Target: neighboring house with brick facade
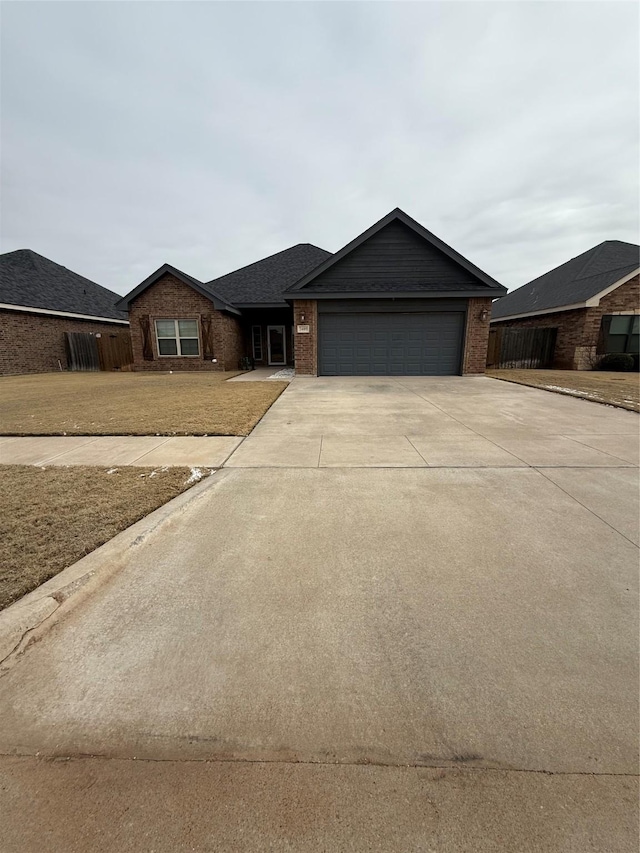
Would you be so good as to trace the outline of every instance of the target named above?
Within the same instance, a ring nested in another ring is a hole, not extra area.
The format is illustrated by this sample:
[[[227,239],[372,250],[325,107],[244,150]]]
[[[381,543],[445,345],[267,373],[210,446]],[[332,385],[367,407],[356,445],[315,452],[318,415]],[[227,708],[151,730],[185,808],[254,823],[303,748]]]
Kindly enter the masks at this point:
[[[30,250],[17,250],[0,255],[0,374],[25,374],[66,370],[69,366],[69,355],[66,342],[66,333],[77,332],[95,335],[121,335],[129,326],[126,312],[116,308],[119,295]]]
[[[566,369],[591,369],[602,354],[624,352],[637,354],[640,328],[640,249],[639,245],[618,241],[605,241],[503,297],[493,308],[491,324],[492,329],[555,329],[555,344],[551,367]]]
[[[484,373],[491,303],[507,290],[397,208],[334,255],[311,244],[300,244],[209,282],[202,282],[166,264],[126,295],[117,306],[129,310],[135,370],[236,370],[246,357],[257,366],[294,366],[299,375],[439,375]]]

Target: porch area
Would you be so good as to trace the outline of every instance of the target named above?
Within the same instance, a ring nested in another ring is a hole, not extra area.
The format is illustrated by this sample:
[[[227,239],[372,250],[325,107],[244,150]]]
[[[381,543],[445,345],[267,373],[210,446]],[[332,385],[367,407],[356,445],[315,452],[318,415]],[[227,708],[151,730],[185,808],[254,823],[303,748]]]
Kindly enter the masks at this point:
[[[294,366],[293,313],[289,307],[243,311],[243,327],[245,342],[245,351],[255,368],[274,368],[269,372],[273,374],[280,369]]]

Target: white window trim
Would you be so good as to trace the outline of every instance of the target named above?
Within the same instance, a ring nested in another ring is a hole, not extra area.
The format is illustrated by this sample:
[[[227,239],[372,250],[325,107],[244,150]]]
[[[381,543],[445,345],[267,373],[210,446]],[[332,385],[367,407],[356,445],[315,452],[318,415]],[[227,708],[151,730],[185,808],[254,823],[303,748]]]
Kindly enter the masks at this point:
[[[201,346],[199,334],[199,326],[197,318],[161,318],[154,318],[154,325],[156,340],[156,349],[158,358],[199,358],[201,355]],[[197,340],[198,344],[198,354],[183,354],[181,350],[181,338],[179,334],[179,329],[178,324],[179,320],[191,320],[196,322],[196,326],[198,330],[198,335],[193,337],[182,336],[182,339],[189,340]],[[177,354],[173,355],[164,355],[160,353],[159,339],[157,324],[159,322],[174,322],[174,327],[175,337],[163,337],[162,340],[176,340]]]
[[[96,321],[113,324],[125,325],[129,326],[129,321],[125,320],[110,318],[94,315],[81,314],[70,312],[66,312],[49,309],[45,309],[6,303],[0,303],[0,309],[25,313],[41,314],[59,317]]]
[[[258,360],[262,361],[264,357],[263,349],[262,332],[262,328],[259,324],[255,324],[251,326],[252,346],[252,353],[254,360]],[[260,330],[259,331],[260,341],[260,356],[256,356],[255,338],[254,334],[256,329]]]

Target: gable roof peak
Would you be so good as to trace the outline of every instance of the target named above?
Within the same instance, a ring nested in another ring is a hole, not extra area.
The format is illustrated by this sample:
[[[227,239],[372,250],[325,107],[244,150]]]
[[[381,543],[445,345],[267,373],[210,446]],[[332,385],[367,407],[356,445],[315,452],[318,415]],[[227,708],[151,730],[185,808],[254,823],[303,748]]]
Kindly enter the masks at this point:
[[[128,310],[131,302],[142,293],[165,275],[170,274],[186,285],[192,288],[212,302],[215,309],[237,314],[241,313],[211,287],[168,263],[164,263],[154,272],[141,283],[120,299],[117,306],[122,310]]]
[[[320,276],[356,249],[361,246],[394,221],[399,221],[440,252],[493,292],[496,296],[505,294],[507,289],[490,276],[484,272],[402,210],[396,207],[358,236],[285,291],[286,295],[303,290],[314,280]]]

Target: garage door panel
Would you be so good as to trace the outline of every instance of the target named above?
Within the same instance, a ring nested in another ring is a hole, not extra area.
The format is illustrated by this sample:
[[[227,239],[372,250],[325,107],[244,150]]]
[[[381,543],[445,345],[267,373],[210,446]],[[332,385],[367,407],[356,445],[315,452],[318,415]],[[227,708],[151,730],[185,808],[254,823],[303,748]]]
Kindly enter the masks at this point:
[[[319,316],[319,336],[318,347],[319,371],[321,375],[456,375],[460,369],[464,320],[464,312],[427,313],[324,313]]]

